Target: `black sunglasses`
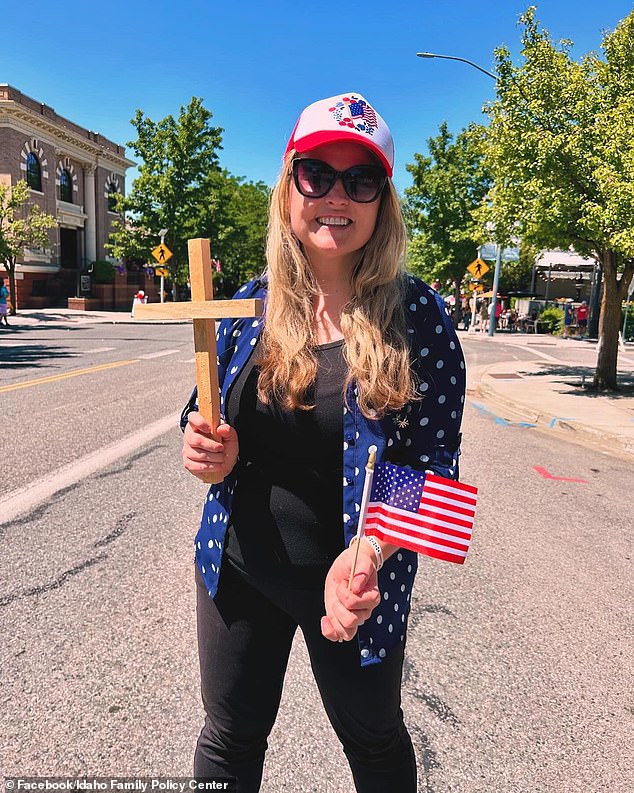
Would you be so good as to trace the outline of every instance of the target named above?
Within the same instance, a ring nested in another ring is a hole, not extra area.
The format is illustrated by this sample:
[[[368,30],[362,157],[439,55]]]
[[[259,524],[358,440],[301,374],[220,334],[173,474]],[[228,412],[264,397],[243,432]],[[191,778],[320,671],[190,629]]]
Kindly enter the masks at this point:
[[[341,179],[346,193],[351,200],[361,203],[371,203],[379,197],[385,185],[387,178],[387,174],[381,166],[364,164],[353,166],[342,172],[336,170],[326,163],[318,159],[302,158],[295,158],[293,162],[293,178],[297,189],[302,196],[309,198],[320,198],[326,195],[333,187],[337,179]]]

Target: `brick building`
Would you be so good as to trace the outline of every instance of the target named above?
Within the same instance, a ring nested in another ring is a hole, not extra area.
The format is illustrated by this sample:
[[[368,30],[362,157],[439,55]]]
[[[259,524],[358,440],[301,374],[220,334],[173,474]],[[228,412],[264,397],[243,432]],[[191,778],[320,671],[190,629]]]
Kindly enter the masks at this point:
[[[92,262],[109,258],[104,248],[115,215],[112,193],[124,193],[126,169],[135,164],[125,157],[125,148],[96,133],[86,129],[60,116],[50,107],[34,100],[7,84],[0,84],[0,182],[14,184],[21,179],[26,179],[31,189],[31,197],[44,211],[57,219],[58,225],[49,232],[50,245],[46,249],[25,250],[16,267],[17,305],[22,308],[66,305],[68,298],[90,293],[89,281],[80,277]]]

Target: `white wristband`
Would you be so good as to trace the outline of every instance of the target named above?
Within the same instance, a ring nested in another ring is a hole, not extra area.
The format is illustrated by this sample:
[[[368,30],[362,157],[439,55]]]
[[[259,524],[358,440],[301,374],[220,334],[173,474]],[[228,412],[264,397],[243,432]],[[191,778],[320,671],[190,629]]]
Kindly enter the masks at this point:
[[[372,547],[374,551],[376,559],[376,568],[377,572],[380,571],[384,563],[383,553],[380,545],[377,539],[373,536],[369,536],[364,534],[361,538],[367,541]],[[349,546],[350,548],[359,539],[356,534],[350,541]]]
[[[377,572],[380,571],[384,563],[384,559],[382,549],[379,542],[374,536],[370,536],[364,535],[364,539],[370,543],[374,550],[376,555],[377,563]]]

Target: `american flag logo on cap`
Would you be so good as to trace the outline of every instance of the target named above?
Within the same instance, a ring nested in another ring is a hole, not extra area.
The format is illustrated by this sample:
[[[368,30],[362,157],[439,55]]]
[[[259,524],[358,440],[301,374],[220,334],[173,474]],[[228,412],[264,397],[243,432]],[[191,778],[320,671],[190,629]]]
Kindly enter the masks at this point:
[[[342,127],[346,126],[371,135],[373,134],[378,125],[376,114],[370,105],[362,98],[352,95],[349,97],[344,97],[329,109],[335,119]]]

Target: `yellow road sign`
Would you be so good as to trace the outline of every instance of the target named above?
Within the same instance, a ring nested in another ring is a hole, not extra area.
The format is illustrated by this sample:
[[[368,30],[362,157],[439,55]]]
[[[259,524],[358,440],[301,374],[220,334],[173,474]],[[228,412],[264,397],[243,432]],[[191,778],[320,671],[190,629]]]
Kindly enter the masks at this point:
[[[162,268],[158,267],[154,269],[155,276],[159,276],[168,277],[169,273],[168,269],[166,268]]]
[[[476,278],[480,278],[489,271],[489,267],[484,260],[478,258],[468,265],[467,270]]]
[[[152,252],[153,257],[160,263],[164,263],[168,261],[173,255],[171,251],[169,250],[165,244],[161,244],[155,248]]]
[[[484,290],[484,285],[480,284],[471,284],[471,289],[474,291],[480,292]]]

